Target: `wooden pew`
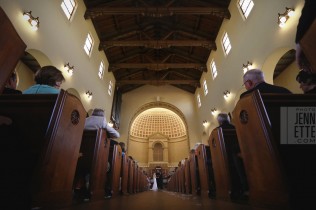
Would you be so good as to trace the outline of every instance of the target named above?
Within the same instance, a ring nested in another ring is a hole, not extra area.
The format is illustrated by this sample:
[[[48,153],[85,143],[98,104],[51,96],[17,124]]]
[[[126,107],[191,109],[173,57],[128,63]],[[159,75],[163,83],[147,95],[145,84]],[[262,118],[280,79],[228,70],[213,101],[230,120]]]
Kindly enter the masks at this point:
[[[189,159],[186,158],[185,160],[185,164],[184,168],[185,172],[184,171],[185,177],[185,190],[186,194],[191,194],[192,192],[191,183],[190,168],[190,164]]]
[[[32,181],[25,181],[25,185],[29,183],[32,190],[32,206],[52,207],[66,206],[72,204],[72,188],[79,152],[85,119],[86,113],[79,99],[63,90],[58,94],[24,95],[0,95],[0,116],[9,118],[13,121],[11,125],[0,125],[1,145],[1,149],[8,148],[0,154],[7,157],[3,160],[6,164],[12,164],[8,167],[13,167],[22,170],[16,174],[10,174],[8,182],[14,185],[16,177],[19,179],[24,172],[25,165],[18,164],[18,160],[25,163],[32,173],[31,177]],[[15,141],[26,146],[22,149],[24,157],[19,153],[10,153],[15,148],[10,148]],[[33,159],[25,162],[26,156],[30,157]],[[20,189],[12,189],[8,188],[9,192]],[[9,129],[13,133],[5,133]]]
[[[138,166],[136,162],[135,162],[133,170],[134,170],[133,173],[133,193],[137,193],[138,192],[137,189],[138,172]]]
[[[196,155],[197,157],[199,174],[201,190],[201,196],[206,198],[215,196],[215,189],[214,176],[212,167],[210,151],[209,146],[205,146],[204,144],[200,144],[197,148],[196,151]]]
[[[131,159],[125,154],[122,159],[122,163],[121,178],[122,176],[121,185],[121,190],[123,195],[127,195],[128,193],[128,187],[129,171],[129,167]]]
[[[223,133],[221,128],[217,128],[212,131],[208,142],[210,147],[211,153],[212,162],[214,170],[214,177],[216,185],[216,198],[227,200],[230,200],[229,193],[231,190],[231,179],[229,171],[229,166],[225,143]],[[235,130],[234,133],[236,133]]]
[[[90,184],[89,191],[91,195],[90,201],[96,200],[103,199],[105,193],[104,188],[106,181],[106,176],[110,145],[110,140],[107,138],[105,129],[101,129],[95,130],[84,130],[81,143],[80,152],[83,155],[78,160],[76,171],[76,177],[84,176],[86,174],[90,174]]]
[[[200,195],[200,182],[199,175],[198,164],[197,159],[195,153],[190,153],[189,163],[190,165],[190,172],[191,182],[192,194],[195,195]]]
[[[236,129],[244,162],[249,184],[249,202],[255,204],[279,205],[283,208],[287,208],[288,202],[288,191],[283,172],[276,143],[273,139],[272,131],[271,131],[269,119],[265,111],[264,105],[261,99],[259,92],[255,92],[250,94],[239,100],[233,112],[233,119]]]
[[[0,44],[1,48],[0,57],[0,95],[2,92],[4,87],[7,80],[10,76],[17,64],[20,59],[23,55],[26,48],[25,44],[16,31],[10,20],[1,7],[0,8],[0,31],[2,32],[0,38]]]
[[[135,161],[131,159],[130,159],[129,163],[129,167],[128,171],[129,169],[128,175],[129,173],[128,186],[128,192],[129,194],[133,194],[134,192],[134,175]]]
[[[107,180],[107,187],[111,190],[112,196],[116,196],[119,195],[120,190],[119,189],[120,181],[120,177],[122,158],[122,152],[121,147],[117,144],[112,145],[114,146],[110,146],[110,150],[109,161],[111,165],[111,171]]]
[[[316,151],[315,145],[294,145],[280,144],[280,107],[315,107],[316,101],[315,95],[291,94],[260,94],[259,92],[255,92],[239,100],[233,112],[235,124],[246,171],[249,184],[249,201],[256,203],[260,203],[278,206],[283,209],[288,208],[289,204],[294,205],[298,203],[304,204],[308,202],[313,203],[313,198],[308,197],[315,197],[315,185],[314,176],[312,170],[316,169],[314,163]],[[289,193],[290,191],[293,196],[289,199]],[[289,191],[290,187],[294,190]]]

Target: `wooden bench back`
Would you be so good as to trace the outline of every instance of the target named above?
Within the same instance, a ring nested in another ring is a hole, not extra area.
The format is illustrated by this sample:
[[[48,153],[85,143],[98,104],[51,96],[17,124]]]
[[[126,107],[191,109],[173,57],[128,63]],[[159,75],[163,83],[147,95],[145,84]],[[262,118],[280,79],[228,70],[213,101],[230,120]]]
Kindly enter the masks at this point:
[[[192,193],[191,184],[190,169],[190,163],[188,159],[185,159],[184,173],[185,175],[185,192],[186,194],[190,194]]]
[[[228,200],[229,198],[229,191],[231,191],[231,179],[229,170],[228,159],[225,141],[226,137],[224,141],[224,136],[222,128],[215,128],[211,133],[209,140],[209,146],[210,146],[212,162],[214,170],[214,177],[216,185],[216,198]],[[224,130],[227,131],[227,138],[230,134],[232,135],[236,138],[237,138],[235,130],[232,131],[228,130]]]
[[[191,153],[190,156],[189,160],[190,166],[190,174],[191,180],[192,194],[195,195],[199,195],[200,193],[200,187],[199,172],[197,164],[198,164],[197,161],[196,155],[193,153]]]
[[[80,153],[82,153],[82,157],[79,158],[76,171],[78,172],[83,171],[90,171],[90,182],[91,200],[98,200],[104,198],[104,188],[106,181],[106,176],[110,144],[110,140],[107,138],[105,129],[101,129],[95,130],[84,130],[80,149]]]
[[[63,90],[59,94],[27,95],[0,95],[0,116],[8,117],[12,120],[14,129],[23,139],[29,146],[26,152],[36,158],[32,186],[33,191],[32,195],[34,205],[47,206],[64,206],[72,203],[72,188],[79,152],[85,119],[86,113],[79,99]],[[7,141],[10,141],[10,135],[6,135]],[[7,142],[2,138],[2,143]]]
[[[215,183],[213,183],[214,177],[212,165],[211,160],[210,150],[209,146],[203,145],[205,144],[201,144],[197,147],[196,152],[198,163],[199,177],[200,181],[201,191],[201,195],[202,197],[206,197],[208,198],[212,190],[215,190]]]
[[[254,203],[258,203],[277,206],[284,208],[288,207],[289,199],[289,194],[283,166],[280,158],[278,141],[279,137],[278,136],[274,136],[271,127],[271,122],[264,104],[259,92],[255,91],[239,100],[233,112],[233,120],[235,125],[246,172],[249,186],[249,202]],[[282,95],[291,103],[293,95],[271,94],[275,101],[274,105],[279,110],[280,106],[286,102],[282,99]],[[280,115],[273,113],[273,118],[280,119]],[[277,121],[272,123],[277,126]]]

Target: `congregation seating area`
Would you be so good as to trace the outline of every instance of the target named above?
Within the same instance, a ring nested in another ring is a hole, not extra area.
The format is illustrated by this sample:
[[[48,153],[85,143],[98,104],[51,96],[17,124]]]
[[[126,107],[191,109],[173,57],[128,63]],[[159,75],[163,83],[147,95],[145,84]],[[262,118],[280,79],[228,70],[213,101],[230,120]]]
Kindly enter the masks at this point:
[[[289,108],[290,107],[310,108],[315,106],[316,99],[313,95],[293,94],[261,94],[256,91],[239,100],[233,112],[233,122],[237,130],[216,128],[212,131],[209,140],[208,145],[201,144],[196,148],[195,153],[191,153],[187,159],[177,168],[175,173],[170,179],[168,186],[168,190],[185,194],[193,194],[210,199],[224,200],[228,202],[241,202],[249,206],[262,207],[274,209],[305,209],[306,205],[315,206],[312,201],[315,196],[315,180],[313,175],[315,170],[315,165],[313,162],[316,157],[314,144],[298,144],[292,145],[281,142],[282,122],[281,107]],[[231,148],[236,146],[236,142],[240,148],[241,159],[243,163],[249,189],[243,197],[233,198],[231,194],[233,190],[237,175],[232,168]]]
[[[6,163],[2,165],[6,172],[5,176],[8,186],[3,187],[8,193],[8,201],[13,202],[20,197],[13,192],[18,190],[27,197],[20,205],[26,205],[31,202],[32,207],[50,208],[54,209],[71,205],[74,203],[75,178],[84,172],[90,175],[88,189],[92,201],[105,198],[106,186],[113,196],[118,196],[121,192],[134,194],[148,189],[147,178],[141,169],[134,160],[122,155],[121,147],[117,144],[111,145],[111,139],[107,139],[105,130],[83,131],[86,113],[78,98],[62,90],[60,94],[22,95],[0,95],[0,115],[3,119],[7,119],[9,123],[1,125],[1,144],[3,159]],[[110,169],[107,169],[109,161]]]

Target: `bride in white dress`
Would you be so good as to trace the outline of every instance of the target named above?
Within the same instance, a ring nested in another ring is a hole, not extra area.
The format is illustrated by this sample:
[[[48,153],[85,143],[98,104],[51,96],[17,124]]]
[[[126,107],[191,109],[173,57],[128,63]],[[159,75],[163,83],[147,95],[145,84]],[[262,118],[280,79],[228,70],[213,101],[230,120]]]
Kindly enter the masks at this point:
[[[154,172],[153,175],[153,185],[151,190],[155,190],[154,191],[158,190],[156,178],[156,174]]]

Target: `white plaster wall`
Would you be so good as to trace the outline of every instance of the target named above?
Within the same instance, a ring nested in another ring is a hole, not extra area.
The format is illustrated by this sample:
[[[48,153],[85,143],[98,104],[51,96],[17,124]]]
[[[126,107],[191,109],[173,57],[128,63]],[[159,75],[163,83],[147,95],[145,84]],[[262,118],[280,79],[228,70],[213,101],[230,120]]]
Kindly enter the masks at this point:
[[[27,46],[26,50],[30,52],[33,50],[41,52],[44,56],[40,56],[36,57],[41,65],[51,64],[63,71],[64,64],[69,63],[75,67],[75,71],[72,77],[68,77],[65,71],[63,73],[66,78],[66,82],[61,85],[63,89],[75,88],[81,96],[83,105],[87,111],[92,108],[99,107],[105,109],[107,118],[109,120],[113,96],[107,94],[108,85],[110,80],[115,84],[115,80],[112,73],[107,73],[108,61],[103,51],[98,51],[99,40],[92,24],[91,20],[84,20],[85,5],[82,0],[77,0],[78,7],[72,21],[68,21],[61,8],[61,0],[26,0],[0,0],[0,4],[9,18],[20,36]],[[33,17],[39,17],[40,25],[38,31],[32,31],[27,23],[23,18],[23,12],[32,11]],[[88,32],[90,32],[95,42],[91,57],[87,56],[83,48],[86,37]],[[106,70],[103,80],[98,78],[98,71],[101,60],[105,62]],[[92,100],[85,100],[85,92],[88,90],[94,94]],[[46,56],[48,59],[40,59]]]

